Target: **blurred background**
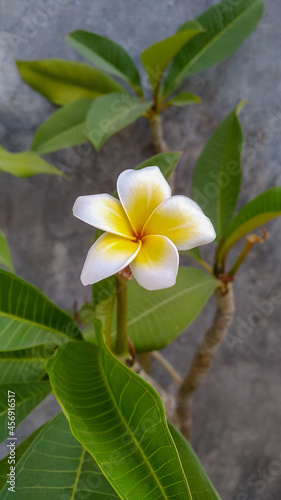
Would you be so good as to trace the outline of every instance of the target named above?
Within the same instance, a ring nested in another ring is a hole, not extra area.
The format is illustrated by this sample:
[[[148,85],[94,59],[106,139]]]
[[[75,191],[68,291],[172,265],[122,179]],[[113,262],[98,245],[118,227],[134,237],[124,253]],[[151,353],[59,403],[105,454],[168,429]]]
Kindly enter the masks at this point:
[[[238,274],[234,286],[236,294],[236,317],[204,383],[194,396],[192,445],[224,500],[280,500],[281,482],[281,374],[280,311],[277,306],[266,307],[273,292],[281,291],[281,218],[268,225],[270,237],[263,245],[255,246]],[[110,138],[98,153],[88,144],[47,155],[46,159],[65,172],[70,180],[47,176],[19,179],[0,173],[0,226],[8,239],[17,273],[40,289],[61,307],[71,309],[76,300],[79,304],[90,298],[91,289],[80,284],[80,272],[93,235],[92,228],[72,217],[72,207],[77,195],[114,191],[117,175],[126,168],[132,168],[154,154],[148,122],[142,119]],[[216,2],[208,0],[126,0],[0,0],[0,143],[13,153],[29,148],[36,128],[53,112],[54,106],[24,83],[17,72],[14,61],[53,58],[83,60],[76,52],[65,44],[64,37],[73,30],[84,29],[109,37],[128,50],[137,65],[141,67],[139,55],[147,46],[174,33],[180,24],[196,16]],[[268,0],[263,18],[257,29],[235,54],[221,64],[185,81],[182,89],[198,94],[204,100],[201,105],[166,110],[163,115],[165,138],[171,150],[184,150],[176,175],[176,193],[190,195],[191,179],[195,164],[204,144],[219,123],[236,105],[240,99],[247,99],[247,105],[240,116],[245,140],[243,155],[243,185],[239,206],[269,187],[281,184],[281,32],[280,28],[281,4],[278,0]],[[190,328],[162,352],[184,375],[195,350],[212,318],[214,304],[210,302]],[[57,404],[50,397],[20,426],[19,435],[23,436],[59,410]],[[153,365],[153,374],[171,391],[175,391],[173,384],[159,366]],[[208,260],[213,256],[212,245],[202,251]],[[186,258],[187,265],[196,265]]]

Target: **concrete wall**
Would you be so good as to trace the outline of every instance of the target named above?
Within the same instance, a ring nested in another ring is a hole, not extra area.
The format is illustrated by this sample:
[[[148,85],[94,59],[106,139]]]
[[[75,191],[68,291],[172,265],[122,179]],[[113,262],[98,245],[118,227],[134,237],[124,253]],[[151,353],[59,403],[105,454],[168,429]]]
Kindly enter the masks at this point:
[[[255,247],[240,272],[235,283],[237,317],[229,332],[237,338],[243,321],[249,325],[247,338],[230,348],[229,340],[222,345],[206,380],[194,398],[193,445],[224,500],[280,500],[281,476],[280,310],[275,305],[269,314],[255,315],[257,304],[270,299],[273,290],[281,290],[280,263],[281,219],[268,224],[270,238],[264,245]],[[70,308],[75,300],[81,302],[90,297],[90,288],[84,288],[79,282],[79,274],[92,237],[91,227],[71,217],[71,209],[77,195],[113,191],[117,176],[122,170],[133,167],[153,154],[148,124],[143,118],[108,141],[97,154],[89,147],[51,154],[47,158],[68,173],[70,180],[61,182],[58,178],[43,176],[18,180],[2,173],[0,184],[0,226],[8,236],[17,273],[37,286],[60,306]],[[128,49],[139,66],[139,53],[148,45],[173,33],[180,23],[195,16],[215,2],[208,0],[130,0],[53,0],[57,11],[41,16],[47,1],[0,0],[0,144],[12,151],[20,151],[29,147],[35,130],[55,109],[52,105],[22,82],[15,68],[14,59],[31,60],[53,57],[80,60],[79,56],[65,44],[64,37],[74,29],[91,30],[114,39]],[[268,187],[281,183],[281,108],[280,99],[281,77],[281,35],[280,31],[281,3],[277,0],[267,0],[264,17],[257,30],[229,60],[185,82],[183,89],[197,93],[204,99],[201,106],[167,110],[164,115],[165,137],[171,149],[181,149],[185,151],[177,172],[176,192],[190,194],[190,183],[196,160],[205,142],[225,115],[243,98],[249,101],[241,116],[245,137],[243,183],[239,206]],[[181,373],[185,373],[194,351],[213,315],[213,305],[211,301],[200,317],[164,354],[176,364]],[[22,435],[57,409],[56,404],[49,400],[20,429]],[[155,374],[169,386],[171,380],[155,366]],[[213,250],[209,247],[203,251],[207,258],[212,256]]]

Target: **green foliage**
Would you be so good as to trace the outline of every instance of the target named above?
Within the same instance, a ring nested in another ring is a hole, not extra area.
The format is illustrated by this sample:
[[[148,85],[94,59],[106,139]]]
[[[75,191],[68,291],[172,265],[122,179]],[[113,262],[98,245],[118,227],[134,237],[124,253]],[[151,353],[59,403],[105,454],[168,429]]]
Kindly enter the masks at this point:
[[[169,423],[169,429],[178,450],[185,474],[188,479],[192,498],[192,500],[220,500],[219,496],[205,472],[200,462],[191,446],[182,435],[173,425]]]
[[[102,70],[118,77],[124,80],[140,95],[142,95],[142,90],[139,73],[134,63],[129,55],[120,45],[105,37],[86,31],[79,30],[69,34],[66,40],[69,45],[70,45],[96,66]]]
[[[87,65],[78,62],[56,59],[47,59],[36,61],[16,61],[17,67],[23,79],[35,90],[57,105],[64,105],[82,98],[86,98],[93,99],[101,95],[112,92],[122,92],[122,87],[109,77],[101,72]]]
[[[17,465],[17,477],[16,494],[17,500],[25,500],[28,491],[28,500],[44,500],[63,500],[78,500],[84,498],[88,500],[102,500],[106,498],[114,500],[119,498],[100,470],[91,456],[72,435],[67,420],[61,412],[46,424],[32,434],[16,449]],[[9,498],[10,494],[8,487],[1,478],[7,471],[6,462],[2,461],[0,465],[0,488],[2,485],[1,498],[4,500]]]
[[[43,428],[46,424],[43,424],[43,425],[30,434],[23,442],[16,446],[16,459],[18,465],[19,461],[29,447],[32,443],[37,435]],[[0,492],[4,494],[4,488],[5,484],[7,481],[7,475],[10,471],[10,466],[8,462],[8,455],[1,460],[0,461]],[[6,490],[7,492],[7,487]]]
[[[150,102],[143,103],[137,98],[132,97],[128,94],[115,92],[101,97],[94,101],[87,116],[86,122],[89,138],[97,151],[99,150],[106,140],[118,131],[126,127],[144,114],[150,108],[151,104]]]
[[[166,103],[168,105],[173,105],[179,107],[181,107],[192,104],[199,104],[202,102],[201,98],[194,94],[189,92],[180,92]]]
[[[151,157],[140,164],[134,169],[137,170],[150,166],[158,166],[158,167],[162,173],[166,180],[168,180],[175,168],[183,152],[174,152],[160,153]]]
[[[0,265],[2,265],[6,267],[9,271],[14,272],[14,269],[8,244],[6,239],[3,233],[0,228]]]
[[[198,315],[213,292],[216,286],[216,280],[211,276],[204,274],[201,270],[187,267],[180,267],[176,283],[173,287],[157,291],[150,292],[140,287],[135,280],[129,282],[128,291],[128,334],[134,346],[137,353],[147,352],[164,348],[179,336],[183,331]],[[116,334],[115,330],[112,335],[114,340]]]
[[[238,2],[233,2],[229,0],[224,0],[211,7],[200,15],[196,20],[205,31],[199,34],[184,45],[175,57],[165,79],[163,92],[166,96],[176,87],[180,85],[182,79],[204,70],[222,61],[234,53],[237,49],[256,27],[263,13],[263,0],[241,0]],[[180,27],[179,31],[186,29],[186,22]]]
[[[37,152],[31,151],[26,151],[18,153],[11,153],[7,151],[0,145],[0,171],[8,173],[16,177],[27,177],[39,174],[47,174],[52,175],[65,176],[61,171],[38,156]]]
[[[237,116],[242,106],[242,101],[226,118],[217,128],[205,146],[197,162],[193,178],[192,189],[192,197],[201,207],[212,222],[216,231],[218,239],[223,234],[229,223],[235,210],[240,189],[241,177],[241,169],[240,160],[243,137],[242,131]]]
[[[28,283],[4,270],[0,270],[0,351],[8,351],[21,349],[38,345],[52,343],[59,344],[77,339],[83,339],[77,326],[70,317],[65,314],[39,291]]]
[[[70,422],[71,429],[74,435],[85,447],[94,458],[109,481],[123,500],[154,500],[158,497],[165,499],[190,498],[189,488],[173,441],[167,427],[163,405],[157,393],[141,378],[115,358],[102,342],[101,322],[96,322],[99,349],[94,344],[85,342],[68,344],[59,348],[54,356],[48,360],[47,367],[53,389]]]
[[[233,219],[224,233],[224,240],[219,252],[219,259],[226,255],[232,246],[240,239],[258,227],[278,216],[281,215],[281,187],[277,186],[270,189],[259,195],[244,206]]]
[[[54,350],[51,345],[45,345],[21,350],[9,351],[0,351],[0,384],[6,384],[11,382],[15,383],[20,382],[39,381],[46,374],[45,365],[47,358],[53,354]]]
[[[43,154],[69,147],[75,146],[88,140],[86,125],[86,116],[94,100],[83,98],[68,104],[58,110],[41,125],[37,130],[33,138],[32,149],[38,153]]]
[[[41,381],[39,382],[18,383],[0,384],[0,444],[9,435],[8,422],[12,421],[8,416],[9,405],[8,404],[8,391],[11,391],[15,393],[15,403],[16,425],[18,425],[51,391],[50,383],[46,381]]]
[[[164,72],[170,62],[186,42],[202,31],[202,29],[198,23],[198,26],[193,26],[193,29],[181,31],[170,37],[156,43],[146,49],[141,55],[142,62],[150,81],[153,90],[157,89],[159,85]]]

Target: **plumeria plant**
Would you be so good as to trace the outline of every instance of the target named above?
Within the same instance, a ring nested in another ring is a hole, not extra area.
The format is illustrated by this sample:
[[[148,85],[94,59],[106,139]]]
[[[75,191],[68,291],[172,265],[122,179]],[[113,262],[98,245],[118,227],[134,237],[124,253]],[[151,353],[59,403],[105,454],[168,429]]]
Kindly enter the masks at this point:
[[[262,14],[262,0],[223,0],[209,9],[195,20],[184,23],[174,35],[151,46],[142,53],[141,57],[152,92],[151,100],[147,101],[137,68],[125,50],[114,42],[94,33],[77,31],[68,36],[68,42],[97,68],[76,62],[51,60],[16,63],[24,80],[54,103],[61,106],[35,133],[31,150],[13,154],[0,149],[0,169],[13,175],[24,176],[40,173],[64,175],[39,155],[90,140],[97,150],[112,135],[142,116],[149,120],[156,155],[132,169],[123,171],[117,179],[117,191],[112,194],[91,194],[78,197],[73,206],[73,216],[97,228],[81,274],[82,284],[92,287],[92,299],[70,315],[61,310],[37,289],[16,276],[5,236],[0,231],[0,262],[7,270],[0,269],[0,442],[15,435],[15,427],[47,396],[53,391],[63,411],[34,432],[16,448],[16,487],[11,454],[0,462],[0,481],[1,499],[7,499],[11,491],[16,491],[17,498],[65,500],[99,499],[146,500],[167,499],[214,500],[220,498],[189,444],[191,421],[191,396],[201,383],[232,320],[234,309],[232,283],[241,265],[254,244],[264,242],[268,235],[264,228],[254,235],[255,229],[281,214],[281,187],[274,187],[262,193],[236,212],[242,174],[241,155],[243,136],[238,116],[245,102],[238,103],[213,133],[198,159],[193,178],[191,198],[172,194],[171,178],[182,153],[169,151],[162,135],[160,115],[169,105],[182,106],[201,100],[188,92],[177,92],[183,79],[221,61],[232,53],[255,28]],[[159,352],[179,336],[198,315],[214,293],[217,307],[213,323],[207,331],[184,378]],[[168,372],[179,388],[176,400],[154,381],[149,370],[149,361],[153,356]],[[211,243],[216,246],[213,262],[205,262],[198,247]],[[197,268],[180,265],[181,255],[187,255],[197,262]],[[240,240],[245,240],[234,263],[228,254]],[[126,89],[118,82],[107,73],[126,83]],[[275,296],[276,303],[281,303],[281,296]],[[129,85],[136,96],[126,91]]]

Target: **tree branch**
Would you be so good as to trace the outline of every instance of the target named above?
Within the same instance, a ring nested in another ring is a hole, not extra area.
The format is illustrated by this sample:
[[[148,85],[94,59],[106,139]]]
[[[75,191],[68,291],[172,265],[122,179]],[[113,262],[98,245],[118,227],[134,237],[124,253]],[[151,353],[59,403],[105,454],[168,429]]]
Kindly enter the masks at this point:
[[[177,414],[180,424],[181,431],[188,440],[190,440],[191,414],[191,399],[194,392],[201,384],[209,368],[221,342],[226,334],[233,318],[234,310],[234,303],[232,286],[230,283],[226,286],[221,286],[216,290],[215,294],[217,305],[217,309],[212,326],[207,331],[203,340],[199,346],[191,364],[190,368],[179,390],[177,402]]]

